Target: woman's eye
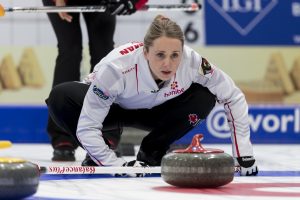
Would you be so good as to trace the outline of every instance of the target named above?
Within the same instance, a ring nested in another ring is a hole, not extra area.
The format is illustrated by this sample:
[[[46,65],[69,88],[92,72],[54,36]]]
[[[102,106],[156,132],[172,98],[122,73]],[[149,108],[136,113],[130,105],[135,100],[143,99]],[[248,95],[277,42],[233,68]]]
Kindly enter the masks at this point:
[[[164,58],[164,54],[163,53],[159,53],[158,52],[157,57],[162,58]]]
[[[177,58],[179,56],[176,52],[176,54],[172,54],[171,58],[172,57],[173,58]]]

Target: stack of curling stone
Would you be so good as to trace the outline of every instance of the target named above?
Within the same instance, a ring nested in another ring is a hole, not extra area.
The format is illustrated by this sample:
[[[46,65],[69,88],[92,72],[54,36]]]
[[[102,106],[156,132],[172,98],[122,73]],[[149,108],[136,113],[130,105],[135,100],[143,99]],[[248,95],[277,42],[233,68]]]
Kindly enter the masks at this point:
[[[15,158],[4,158],[0,157],[0,199],[10,200],[13,199],[21,199],[33,195],[37,190],[39,184],[39,180],[40,174],[38,166],[34,164],[21,159]],[[0,141],[0,149],[10,147],[11,143],[7,141]]]
[[[206,149],[201,146],[200,142],[203,138],[203,134],[198,134],[193,137],[192,142],[188,148],[184,149],[175,150],[165,155],[162,160],[161,167],[161,175],[164,181],[174,186],[180,187],[199,188],[213,188],[221,186],[230,183],[233,179],[235,171],[234,164],[234,160],[232,156],[219,149],[212,149],[208,148]]]

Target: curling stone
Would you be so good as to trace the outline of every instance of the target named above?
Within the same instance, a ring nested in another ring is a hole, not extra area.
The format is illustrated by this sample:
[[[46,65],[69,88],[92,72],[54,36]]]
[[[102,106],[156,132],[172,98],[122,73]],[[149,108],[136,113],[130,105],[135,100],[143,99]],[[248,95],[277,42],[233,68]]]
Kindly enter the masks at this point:
[[[0,158],[0,199],[7,199],[5,200],[14,199],[21,199],[32,195],[36,192],[38,187],[40,174],[38,166],[34,164],[21,159],[13,158]]]
[[[206,188],[212,188],[222,186],[229,183],[233,180],[235,170],[234,169],[234,160],[232,156],[219,149],[206,149],[201,146],[200,141],[203,137],[203,134],[198,134],[193,137],[192,142],[188,148],[184,149],[175,150],[170,153],[166,154],[162,159],[161,168],[161,175],[164,181],[172,185],[179,187]]]

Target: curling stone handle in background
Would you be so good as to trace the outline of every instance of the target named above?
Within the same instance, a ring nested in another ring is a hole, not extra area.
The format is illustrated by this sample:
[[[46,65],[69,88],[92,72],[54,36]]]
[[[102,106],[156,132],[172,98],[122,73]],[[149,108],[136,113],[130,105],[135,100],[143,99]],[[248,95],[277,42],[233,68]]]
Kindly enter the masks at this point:
[[[13,145],[12,144],[10,141],[6,140],[0,140],[0,149],[9,148]]]
[[[163,157],[161,166],[162,168],[161,175],[164,181],[172,185],[180,187],[205,188],[209,188],[222,186],[229,183],[233,180],[235,170],[233,157],[230,155],[223,152],[225,151],[218,149],[206,149],[201,146],[200,141],[203,137],[202,133],[194,136],[191,144],[188,148],[184,149],[176,150],[171,153],[167,154]]]

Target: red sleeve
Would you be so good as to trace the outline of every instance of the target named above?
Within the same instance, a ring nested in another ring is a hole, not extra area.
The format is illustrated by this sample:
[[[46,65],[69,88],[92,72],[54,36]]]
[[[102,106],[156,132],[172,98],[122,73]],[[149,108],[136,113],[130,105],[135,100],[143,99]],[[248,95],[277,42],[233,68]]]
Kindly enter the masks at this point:
[[[135,4],[135,8],[138,10],[144,6],[148,1],[149,0],[140,0]]]

